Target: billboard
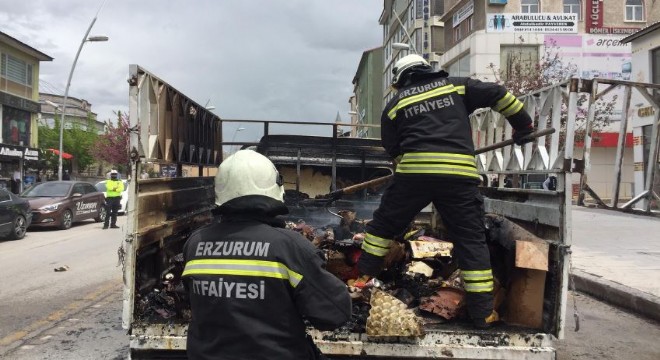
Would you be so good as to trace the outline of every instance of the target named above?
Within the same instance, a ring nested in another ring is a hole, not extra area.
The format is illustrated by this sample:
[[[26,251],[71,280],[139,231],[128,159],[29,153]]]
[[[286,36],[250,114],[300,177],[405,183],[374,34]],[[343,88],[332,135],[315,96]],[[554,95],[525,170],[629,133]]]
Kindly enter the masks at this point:
[[[496,14],[492,13],[487,15],[487,24],[486,31],[492,33],[554,33],[578,33],[578,15],[574,13],[502,13]]]
[[[544,40],[546,44],[556,44],[561,58],[564,63],[574,65],[577,71],[576,76],[583,78],[590,79],[595,77],[619,80],[630,80],[632,71],[631,62],[631,45],[619,42],[624,36],[600,35],[583,34],[585,35],[545,35]]]

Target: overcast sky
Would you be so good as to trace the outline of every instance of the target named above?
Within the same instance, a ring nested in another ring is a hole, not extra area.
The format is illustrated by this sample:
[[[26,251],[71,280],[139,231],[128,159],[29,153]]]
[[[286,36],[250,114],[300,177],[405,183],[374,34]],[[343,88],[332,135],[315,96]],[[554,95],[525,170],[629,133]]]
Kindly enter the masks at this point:
[[[129,64],[139,64],[202,105],[209,101],[221,118],[332,122],[338,113],[348,123],[349,97],[352,91],[352,81],[363,51],[380,46],[382,42],[382,27],[377,23],[383,7],[383,0],[107,0],[90,34],[109,36],[109,42],[85,43],[75,70],[68,95],[88,100],[102,122],[114,117],[113,110],[128,111],[128,90],[127,77]],[[103,0],[0,0],[0,30],[54,58],[52,62],[41,62],[40,91],[63,94],[69,70],[80,42]],[[235,139],[251,141],[246,130]]]

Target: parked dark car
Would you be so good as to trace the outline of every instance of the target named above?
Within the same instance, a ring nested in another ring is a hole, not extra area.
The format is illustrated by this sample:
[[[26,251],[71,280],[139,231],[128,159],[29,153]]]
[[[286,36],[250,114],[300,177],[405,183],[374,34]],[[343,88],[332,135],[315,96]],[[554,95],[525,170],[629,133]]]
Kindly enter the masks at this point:
[[[36,184],[24,191],[21,196],[29,201],[33,217],[32,222],[32,227],[58,227],[62,229],[68,229],[75,222],[93,218],[97,223],[105,220],[106,212],[104,205],[104,194],[96,189],[91,183],[76,181],[50,181]]]
[[[25,235],[27,228],[30,224],[32,219],[32,215],[28,201],[12,193],[4,188],[0,188],[0,238],[15,240],[22,239]]]

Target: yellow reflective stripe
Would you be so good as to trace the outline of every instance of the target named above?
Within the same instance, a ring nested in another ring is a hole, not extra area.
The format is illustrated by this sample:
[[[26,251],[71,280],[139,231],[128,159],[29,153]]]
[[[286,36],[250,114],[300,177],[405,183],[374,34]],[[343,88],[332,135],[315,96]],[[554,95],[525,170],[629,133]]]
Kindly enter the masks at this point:
[[[365,236],[364,241],[365,241],[373,245],[385,248],[389,248],[392,240],[383,238],[367,233]]]
[[[513,115],[520,111],[523,107],[523,103],[516,99],[516,102],[511,106],[505,110],[501,111],[501,114],[506,117]]]
[[[363,241],[362,246],[362,250],[366,252],[379,257],[383,257],[388,253],[389,249],[390,248],[384,248],[372,245],[365,241]]]
[[[465,283],[465,287],[464,287],[467,292],[489,292],[493,290],[494,288],[494,283],[491,281],[487,282],[473,283]]]
[[[396,173],[405,173],[428,174],[443,174],[458,175],[472,177],[481,178],[475,167],[456,166],[444,164],[399,164],[396,169]]]
[[[459,85],[461,86],[455,86],[455,88],[458,94],[461,95],[465,95],[465,86],[463,85]]]
[[[506,107],[512,103],[516,98],[509,92],[507,92],[504,97],[499,100],[492,108],[494,110],[499,112]]]
[[[471,276],[480,275],[478,276],[484,275],[488,275],[492,276],[492,269],[487,269],[483,270],[461,270],[461,273],[465,279],[466,276]]]
[[[475,157],[471,155],[460,154],[446,153],[405,153],[400,163],[441,162],[449,162],[459,164],[463,164],[477,168],[476,167]]]
[[[188,261],[186,264],[182,276],[197,275],[229,275],[276,278],[286,280],[295,288],[299,284],[303,277],[302,275],[295,272],[282,263],[273,261],[253,260],[223,259],[200,259]]]
[[[396,112],[402,108],[411,104],[425,100],[433,97],[452,93],[456,91],[455,87],[451,84],[438,88],[416,95],[411,96],[403,99],[398,102],[388,113],[388,117],[393,120],[396,118]]]

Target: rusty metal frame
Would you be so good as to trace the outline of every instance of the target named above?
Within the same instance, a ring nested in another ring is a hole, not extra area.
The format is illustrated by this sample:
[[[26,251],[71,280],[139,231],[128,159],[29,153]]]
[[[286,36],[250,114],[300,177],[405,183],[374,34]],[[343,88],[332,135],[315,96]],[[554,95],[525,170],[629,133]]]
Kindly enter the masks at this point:
[[[653,184],[655,173],[655,165],[658,161],[658,154],[659,144],[658,131],[660,111],[660,105],[648,91],[652,89],[660,89],[660,84],[656,84],[596,78],[592,80],[582,80],[583,88],[590,93],[589,108],[584,145],[584,168],[580,181],[580,192],[578,196],[578,205],[584,205],[584,198],[587,193],[603,208],[628,211],[632,209],[633,205],[643,199],[647,200],[645,212],[651,212],[651,199],[655,198],[660,200],[659,196],[653,190]],[[591,160],[590,156],[595,116],[596,101],[618,87],[624,87],[622,110],[622,116],[619,131],[614,169],[614,190],[610,205],[606,204],[588,184],[588,174],[591,168]],[[625,145],[625,139],[630,118],[630,105],[633,89],[640,93],[651,105],[655,112],[652,128],[651,145],[647,167],[648,171],[645,178],[644,191],[626,203],[619,207],[621,182]],[[598,88],[601,83],[609,86],[600,92]]]
[[[221,148],[222,130],[219,124],[220,118],[173,87],[138,65],[129,65],[129,72],[130,95],[129,104],[129,120],[132,128],[140,124],[136,141],[131,143],[134,151],[145,161],[151,161],[164,163],[195,164],[201,166],[218,166],[221,160]]]

